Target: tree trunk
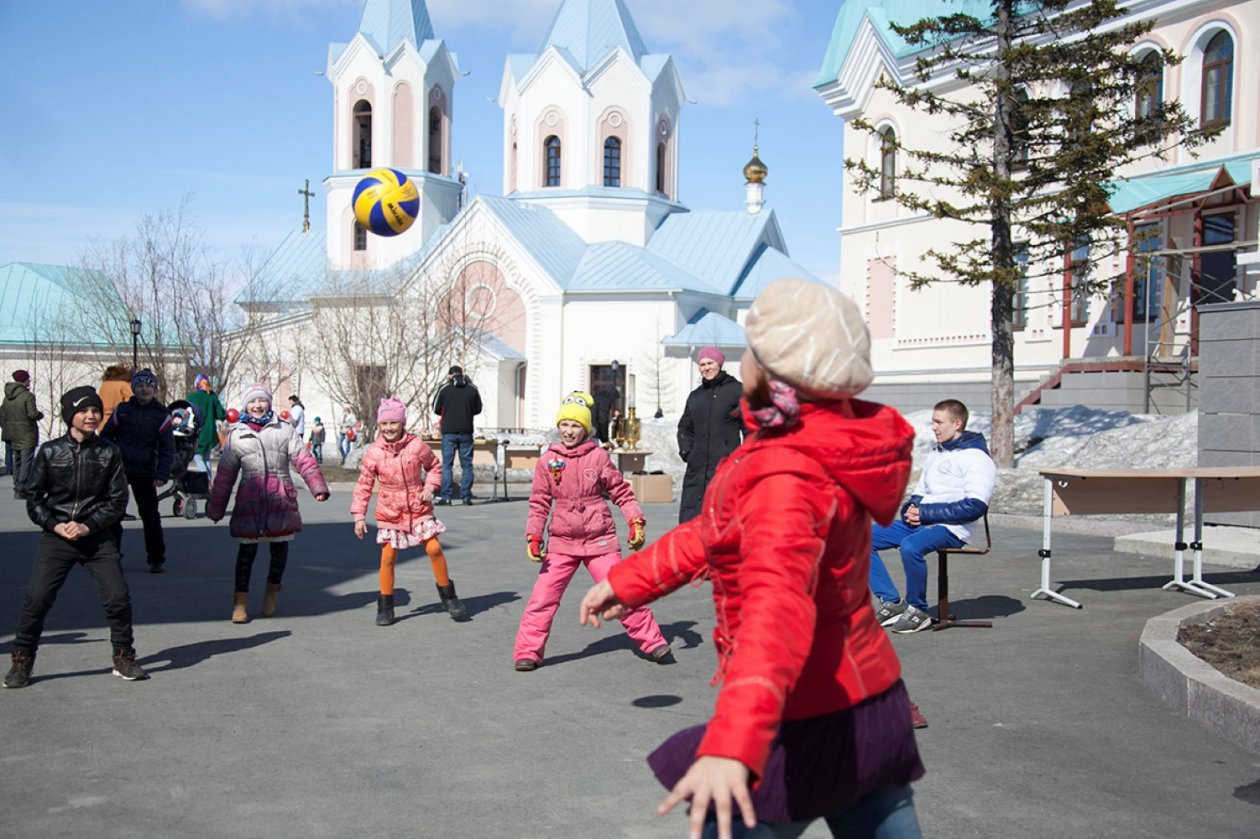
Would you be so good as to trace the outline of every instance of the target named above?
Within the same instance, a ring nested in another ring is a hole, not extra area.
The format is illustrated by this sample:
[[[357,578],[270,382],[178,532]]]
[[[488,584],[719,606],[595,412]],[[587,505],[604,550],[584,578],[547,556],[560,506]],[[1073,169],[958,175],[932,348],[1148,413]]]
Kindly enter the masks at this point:
[[[1009,194],[999,192],[990,197],[990,218],[993,264],[1008,280],[993,283],[991,298],[992,424],[990,443],[991,455],[999,467],[1012,467],[1014,454],[1013,312],[1015,255],[1011,232],[1012,209]],[[995,33],[997,52],[993,75],[1000,91],[995,104],[993,156],[994,174],[1002,183],[1010,179],[1013,153],[1012,131],[1015,124],[1014,111],[1018,106],[1015,89],[1009,84],[1010,68],[1007,64],[1012,46],[1012,8],[1014,0],[1002,0],[997,4]]]
[[[995,284],[991,296],[992,366],[992,422],[991,437],[989,442],[991,455],[998,466],[1008,468],[1013,466],[1014,450],[1014,381],[1012,312],[1014,295],[1013,288],[1004,284]]]

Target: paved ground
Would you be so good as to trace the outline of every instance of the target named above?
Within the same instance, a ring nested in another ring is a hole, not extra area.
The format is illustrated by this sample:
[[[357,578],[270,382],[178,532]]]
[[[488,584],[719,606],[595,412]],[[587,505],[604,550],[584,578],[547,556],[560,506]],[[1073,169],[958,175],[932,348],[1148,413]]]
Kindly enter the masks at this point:
[[[108,637],[89,577],[76,571],[51,615],[31,687],[0,693],[0,798],[5,836],[166,836],[675,837],[686,835],[683,816],[655,817],[651,811],[662,794],[644,764],[644,756],[674,729],[703,720],[712,705],[712,614],[705,587],[685,590],[660,604],[656,615],[677,650],[678,664],[662,668],[638,656],[620,631],[589,631],[576,626],[577,584],[562,607],[543,669],[528,675],[512,671],[511,642],[536,570],[522,550],[523,501],[444,509],[451,571],[473,619],[457,625],[440,612],[427,563],[410,558],[399,571],[400,622],[387,630],[373,626],[376,550],[352,537],[344,488],[325,506],[302,497],[308,526],[295,542],[279,616],[237,627],[229,622],[233,545],[224,525],[168,519],[169,574],[142,574],[137,525],[129,525],[127,546],[140,656],[154,678],[130,685],[109,677]],[[1028,598],[1038,579],[1039,531],[997,527],[993,555],[951,569],[958,615],[992,617],[997,626],[895,637],[910,689],[932,723],[919,737],[928,773],[916,790],[925,835],[960,837],[1250,837],[1260,815],[1260,760],[1164,708],[1136,673],[1137,639],[1145,619],[1189,602],[1187,595],[1161,591],[1169,561],[1111,552],[1111,538],[1055,533],[1056,583],[1086,606],[1081,612]],[[8,653],[36,536],[0,478],[0,652]],[[1232,569],[1208,577],[1241,593],[1260,593],[1260,574]],[[672,505],[648,506],[649,532],[659,534],[676,513]],[[256,567],[255,609],[263,571]]]

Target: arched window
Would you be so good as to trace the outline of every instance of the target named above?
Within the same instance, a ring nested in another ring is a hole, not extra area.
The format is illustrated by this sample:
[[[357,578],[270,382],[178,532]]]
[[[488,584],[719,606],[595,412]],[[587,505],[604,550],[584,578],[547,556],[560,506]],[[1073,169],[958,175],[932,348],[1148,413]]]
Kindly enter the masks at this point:
[[[544,142],[544,186],[551,187],[558,187],[561,183],[561,141],[556,135],[549,135]]]
[[[1211,38],[1204,51],[1202,72],[1201,111],[1201,125],[1206,128],[1228,125],[1232,114],[1232,70],[1234,47],[1232,39],[1228,33],[1221,31]]]
[[[361,252],[367,250],[367,230],[356,219],[353,223],[353,242],[352,246],[354,251]]]
[[[430,108],[429,117],[428,146],[428,172],[438,174],[443,174],[443,117],[441,109],[436,106]]]
[[[353,156],[353,168],[370,168],[372,164],[372,108],[370,103],[365,100],[360,100],[353,106],[353,135],[352,142]]]
[[[667,148],[665,142],[659,142],[656,148],[656,163],[655,192],[662,194],[666,194]]]
[[[1160,113],[1164,103],[1163,82],[1164,61],[1158,50],[1149,50],[1139,59],[1140,73],[1135,92],[1135,116],[1139,138],[1144,142],[1155,142],[1159,137]]]
[[[895,193],[896,161],[897,141],[894,129],[890,126],[879,131],[880,141],[880,177],[878,199],[891,199]]]
[[[621,140],[613,135],[605,140],[603,150],[603,186],[608,187],[619,187],[621,179]]]
[[[1024,89],[1020,89],[1015,92],[1016,103],[1015,108],[1011,115],[1011,165],[1013,171],[1020,171],[1028,168],[1030,157],[1030,120],[1028,111],[1030,106],[1030,99],[1028,94]]]

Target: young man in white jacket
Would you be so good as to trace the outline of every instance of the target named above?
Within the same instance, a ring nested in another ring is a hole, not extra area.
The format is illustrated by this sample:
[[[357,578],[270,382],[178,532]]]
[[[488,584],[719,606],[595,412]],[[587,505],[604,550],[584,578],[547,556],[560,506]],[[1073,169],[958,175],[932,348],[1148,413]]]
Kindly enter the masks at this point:
[[[983,435],[965,430],[969,415],[966,405],[957,400],[944,400],[933,407],[932,428],[937,444],[926,460],[919,480],[902,509],[901,519],[888,526],[873,525],[870,576],[871,589],[881,602],[876,614],[881,623],[897,633],[911,633],[930,628],[932,620],[927,612],[927,555],[940,549],[962,547],[972,535],[967,524],[984,517],[996,480],[996,467],[989,454]],[[906,599],[901,599],[878,552],[893,547],[899,548],[905,573]]]

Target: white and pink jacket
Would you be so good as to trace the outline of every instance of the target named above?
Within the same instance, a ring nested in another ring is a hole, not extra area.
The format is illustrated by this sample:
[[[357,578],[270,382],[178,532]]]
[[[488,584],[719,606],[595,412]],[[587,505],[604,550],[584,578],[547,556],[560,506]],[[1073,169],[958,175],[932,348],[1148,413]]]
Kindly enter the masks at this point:
[[[558,443],[548,447],[537,464],[532,486],[526,530],[526,536],[547,537],[547,550],[571,556],[597,556],[620,551],[615,527],[604,493],[620,508],[628,523],[644,516],[633,492],[621,473],[613,464],[609,455],[592,437],[570,449]]]
[[[415,532],[416,526],[423,521],[434,518],[433,502],[422,500],[421,493],[426,487],[432,492],[440,491],[442,470],[440,462],[431,449],[416,435],[408,433],[391,443],[379,436],[369,447],[362,458],[359,478],[355,487],[350,512],[356,521],[365,520],[374,485],[379,482],[380,487],[375,516],[379,528]]]

